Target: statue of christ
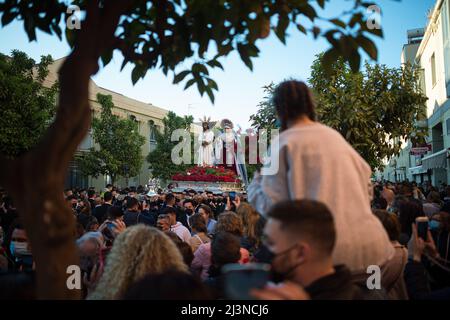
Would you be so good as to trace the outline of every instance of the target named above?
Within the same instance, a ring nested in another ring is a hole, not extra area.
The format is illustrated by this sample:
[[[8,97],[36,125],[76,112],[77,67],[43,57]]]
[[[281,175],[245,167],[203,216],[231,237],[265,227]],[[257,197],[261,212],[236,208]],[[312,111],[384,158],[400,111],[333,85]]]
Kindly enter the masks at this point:
[[[202,126],[203,130],[198,137],[198,141],[200,145],[198,152],[198,166],[213,166],[214,162],[214,150],[213,145],[214,137],[214,133],[210,130],[209,123],[210,118],[206,119],[205,116],[203,121],[202,119]]]

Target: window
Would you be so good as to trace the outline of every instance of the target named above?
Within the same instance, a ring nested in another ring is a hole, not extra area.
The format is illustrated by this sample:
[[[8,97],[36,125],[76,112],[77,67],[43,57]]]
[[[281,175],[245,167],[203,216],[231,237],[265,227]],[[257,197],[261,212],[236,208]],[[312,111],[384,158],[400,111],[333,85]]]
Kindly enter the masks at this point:
[[[434,87],[436,84],[436,72],[435,57],[435,53],[433,53],[433,55],[431,57],[431,64],[432,80],[432,86]]]
[[[137,118],[135,117],[137,116],[131,115],[130,114],[129,119],[135,122],[137,127],[137,130],[139,133],[140,129],[139,124],[140,124]]]
[[[156,127],[153,120],[149,120],[149,138],[150,144],[152,144],[156,143]]]
[[[447,135],[450,135],[450,119],[449,117],[446,121],[446,127]]]

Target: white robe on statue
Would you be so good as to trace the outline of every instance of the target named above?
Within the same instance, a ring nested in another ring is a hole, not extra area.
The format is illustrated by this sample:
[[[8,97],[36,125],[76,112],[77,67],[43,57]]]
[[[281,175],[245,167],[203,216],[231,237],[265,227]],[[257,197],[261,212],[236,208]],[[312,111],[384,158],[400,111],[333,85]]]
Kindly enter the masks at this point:
[[[385,230],[377,217],[372,214],[370,204],[371,199],[370,168],[363,158],[353,149],[337,131],[319,123],[305,126],[296,126],[280,133],[279,148],[279,171],[273,175],[266,175],[253,179],[247,190],[249,202],[261,213],[265,215],[273,203],[291,199],[310,199],[320,201],[327,205],[333,215],[337,232],[337,239],[333,255],[334,264],[346,264],[352,271],[365,273],[369,265],[376,265],[381,266],[394,255],[394,250]]]
[[[200,166],[213,166],[214,162],[214,150],[213,146],[214,134],[211,130],[208,130],[204,132],[201,132],[198,138],[199,146],[198,163],[196,163]],[[209,143],[205,146],[202,145],[203,141]]]

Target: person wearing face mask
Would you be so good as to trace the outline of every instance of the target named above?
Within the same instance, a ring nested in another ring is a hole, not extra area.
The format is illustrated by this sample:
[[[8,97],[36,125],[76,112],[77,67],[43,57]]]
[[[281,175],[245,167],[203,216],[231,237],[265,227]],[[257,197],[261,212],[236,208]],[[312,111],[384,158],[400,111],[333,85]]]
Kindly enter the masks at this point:
[[[4,235],[3,229],[0,225],[0,271],[6,271],[8,268],[8,260],[6,255],[6,251],[3,247],[3,243]]]
[[[23,271],[28,271],[34,269],[31,249],[28,240],[28,238],[23,226],[19,223],[17,223],[11,227],[12,231],[8,246],[9,252],[13,265],[13,269]]]
[[[264,217],[272,205],[287,200],[312,199],[323,203],[332,210],[337,234],[333,258],[336,263],[345,264],[352,272],[356,279],[365,277],[368,266],[377,264],[384,270],[386,264],[393,256],[395,252],[383,227],[376,217],[371,213],[370,203],[372,199],[373,189],[371,182],[372,171],[370,166],[337,131],[318,122],[313,94],[306,83],[294,80],[287,80],[278,85],[274,91],[272,99],[281,125],[278,142],[273,144],[268,159],[270,164],[257,171],[247,190],[249,203]],[[408,185],[408,191],[412,193]]]
[[[184,213],[185,213],[187,219],[186,220],[188,229],[189,228],[191,228],[190,221],[189,222],[190,217],[194,214],[196,205],[195,201],[190,199],[185,199],[183,202]]]
[[[332,255],[336,240],[336,233],[333,216],[325,205],[313,200],[289,200],[280,202],[272,207],[267,214],[268,220],[264,230],[266,246],[272,254],[271,261],[273,273],[273,281],[285,280],[278,286],[269,285],[262,289],[251,291],[254,297],[260,299],[302,299],[306,296],[313,300],[356,300],[371,297],[368,289],[353,283],[351,273],[348,267],[344,265],[334,265]],[[293,290],[298,292],[298,295],[291,295]]]

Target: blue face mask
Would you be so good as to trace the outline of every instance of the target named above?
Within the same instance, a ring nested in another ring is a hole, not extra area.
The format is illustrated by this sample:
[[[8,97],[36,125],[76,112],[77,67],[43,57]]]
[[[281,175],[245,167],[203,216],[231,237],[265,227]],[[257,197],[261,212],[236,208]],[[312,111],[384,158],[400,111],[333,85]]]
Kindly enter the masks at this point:
[[[281,128],[281,121],[278,119],[277,118],[274,124],[275,128],[279,128],[277,129]]]
[[[429,226],[430,230],[435,230],[439,229],[440,225],[440,222],[435,220],[432,220],[429,222]]]

